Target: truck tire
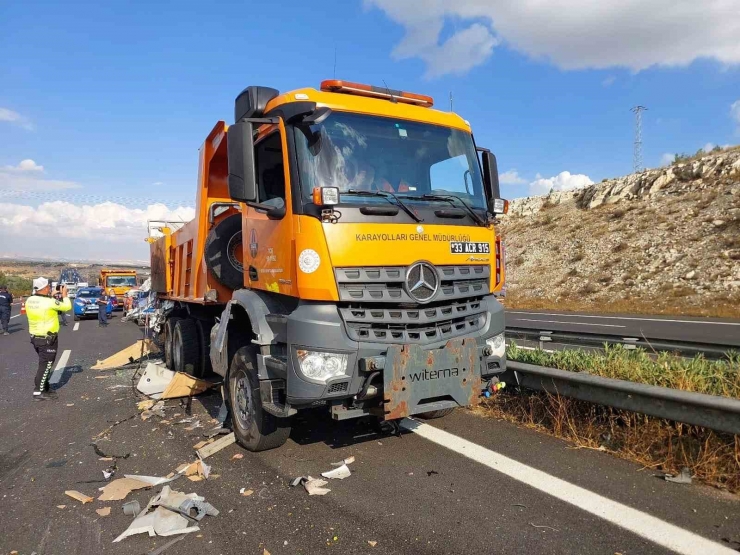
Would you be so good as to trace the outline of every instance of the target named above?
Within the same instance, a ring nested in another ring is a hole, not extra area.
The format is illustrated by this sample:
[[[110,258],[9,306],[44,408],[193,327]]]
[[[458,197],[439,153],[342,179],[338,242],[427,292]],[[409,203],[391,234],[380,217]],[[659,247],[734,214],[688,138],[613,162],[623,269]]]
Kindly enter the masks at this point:
[[[210,328],[207,322],[200,320],[196,320],[196,327],[198,335],[199,355],[199,373],[194,377],[202,378],[212,373],[212,368],[210,360]]]
[[[207,237],[204,250],[207,267],[219,282],[230,289],[235,290],[244,287],[244,267],[241,261],[242,245],[242,214],[233,214],[220,222],[211,230]]]
[[[166,320],[164,328],[164,354],[166,367],[171,370],[174,368],[173,363],[173,340],[176,323],[182,319],[179,317],[171,317]]]
[[[248,450],[254,452],[267,450],[282,446],[287,440],[290,434],[290,418],[279,418],[263,410],[261,401],[257,371],[256,347],[252,346],[247,346],[239,349],[233,357],[229,371],[226,391],[235,436],[238,443]]]
[[[438,410],[422,413],[418,415],[420,418],[429,420],[441,418],[450,414],[454,411],[454,407],[445,409]]]
[[[182,318],[176,324],[174,330],[172,349],[173,355],[173,370],[198,377],[200,370],[199,347],[198,334],[195,320],[188,318]]]

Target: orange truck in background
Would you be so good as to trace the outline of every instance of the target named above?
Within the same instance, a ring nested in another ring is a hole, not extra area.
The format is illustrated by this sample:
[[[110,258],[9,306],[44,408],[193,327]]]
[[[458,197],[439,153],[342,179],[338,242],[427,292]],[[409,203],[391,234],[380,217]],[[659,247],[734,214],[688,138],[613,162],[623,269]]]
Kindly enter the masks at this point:
[[[509,208],[500,196],[496,158],[489,150],[475,146],[469,123],[457,114],[434,110],[432,97],[339,80],[323,81],[319,90],[306,88],[284,93],[268,87],[247,87],[235,100],[235,124],[217,123],[201,147],[195,219],[176,229],[163,221],[150,238],[152,286],[159,299],[152,326],[163,334],[166,366],[200,377],[211,372],[221,375],[237,441],[252,452],[281,446],[289,436],[291,417],[299,410],[325,408],[336,421],[370,415],[389,421],[413,415],[429,418],[442,417],[457,407],[473,405],[502,387],[498,377],[505,370],[504,311],[496,297],[504,282],[503,249],[496,232],[497,217]]]
[[[131,289],[137,287],[137,272],[134,270],[108,269],[101,269],[99,279],[99,285],[105,289],[109,294],[111,289],[119,299],[123,299],[123,295]]]

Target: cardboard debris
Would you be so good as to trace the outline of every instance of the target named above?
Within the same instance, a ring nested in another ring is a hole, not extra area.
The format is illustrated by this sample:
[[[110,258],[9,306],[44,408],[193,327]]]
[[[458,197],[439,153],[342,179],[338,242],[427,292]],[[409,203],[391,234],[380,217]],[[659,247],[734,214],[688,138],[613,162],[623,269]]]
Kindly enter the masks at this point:
[[[206,515],[217,516],[219,511],[206,502],[204,498],[193,493],[187,494],[171,490],[169,486],[165,485],[160,493],[151,499],[144,511],[137,516],[126,530],[113,541],[118,542],[129,536],[147,532],[150,537],[156,536],[168,536],[199,531],[199,526],[189,526],[192,520],[200,520]],[[192,510],[197,510],[197,516],[192,517]],[[188,515],[187,519],[183,514]]]
[[[164,401],[159,401],[148,409],[143,411],[140,416],[143,421],[147,420],[153,416],[158,416],[161,418],[165,418],[164,407]]]
[[[110,515],[111,509],[110,507],[103,507],[105,508],[96,509],[96,513],[101,516],[105,517]]]
[[[123,500],[132,491],[151,487],[151,484],[134,478],[125,477],[114,480],[99,490],[103,492],[97,499],[101,501],[114,501]]]
[[[376,546],[378,542],[377,541],[369,540],[366,542],[371,546],[369,547],[374,547]]]
[[[200,459],[204,459],[232,444],[235,443],[235,437],[233,432],[227,435],[226,435],[199,449],[197,453]]]
[[[325,472],[321,474],[323,477],[331,479],[344,479],[350,476],[351,473],[347,465],[343,463],[343,465],[330,471]]]
[[[106,370],[120,367],[140,360],[144,356],[151,354],[156,354],[161,351],[152,340],[137,340],[134,344],[103,360],[96,363],[91,369],[96,370]]]
[[[188,479],[191,481],[196,482],[204,480],[204,477],[200,475],[191,475],[193,476],[188,476]]]
[[[137,403],[137,408],[142,411],[149,409],[156,403],[156,400],[150,399],[146,399],[148,400],[144,400]]]
[[[218,382],[211,382],[199,379],[179,371],[169,383],[163,392],[160,398],[165,399],[194,396],[204,392],[210,388],[215,386]]]
[[[149,486],[155,486],[160,485],[171,482],[175,479],[174,477],[170,478],[150,476],[130,475],[124,475],[125,478],[131,479],[146,483],[148,487]]]
[[[244,488],[241,488],[240,490],[240,494],[244,496],[251,496],[254,492],[253,490]]]
[[[183,474],[187,476],[191,476],[192,475],[197,474],[200,461],[196,461],[192,463],[186,463],[182,464],[176,468],[176,474]]]
[[[86,495],[79,492],[75,490],[68,490],[64,492],[68,496],[84,504],[91,502],[94,500],[92,497]]]

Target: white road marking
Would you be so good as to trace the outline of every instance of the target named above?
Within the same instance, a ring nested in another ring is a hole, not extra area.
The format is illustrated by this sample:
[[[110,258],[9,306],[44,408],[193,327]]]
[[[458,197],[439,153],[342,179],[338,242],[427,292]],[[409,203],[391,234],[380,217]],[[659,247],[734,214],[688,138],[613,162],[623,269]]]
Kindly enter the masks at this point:
[[[541,315],[546,316],[573,317],[583,318],[621,320],[632,320],[658,322],[685,323],[707,325],[715,325],[740,326],[740,322],[720,322],[712,321],[690,320],[665,319],[661,318],[647,318],[633,317],[611,316],[591,315],[573,314],[551,313],[536,313],[520,311],[505,311],[509,314],[525,314],[531,316]],[[575,322],[566,322],[570,324]]]
[[[717,555],[737,555],[736,551],[640,511],[612,500],[553,476],[432,426],[406,418],[400,424],[405,428],[432,442],[447,448],[523,483],[638,535],[656,544],[683,555],[694,555],[698,553],[711,553]]]
[[[70,357],[71,350],[64,350],[58,362],[56,367],[51,376],[49,380],[49,384],[54,384],[58,383],[61,379],[64,370]]]
[[[592,323],[572,322],[568,322],[548,320],[530,319],[522,318],[518,318],[517,321],[526,321],[544,323],[552,323],[563,324],[576,325],[587,326],[600,327],[621,328],[625,328],[626,326],[610,324],[598,324]]]
[[[78,322],[74,324],[73,331],[78,331],[79,329],[80,323]]]

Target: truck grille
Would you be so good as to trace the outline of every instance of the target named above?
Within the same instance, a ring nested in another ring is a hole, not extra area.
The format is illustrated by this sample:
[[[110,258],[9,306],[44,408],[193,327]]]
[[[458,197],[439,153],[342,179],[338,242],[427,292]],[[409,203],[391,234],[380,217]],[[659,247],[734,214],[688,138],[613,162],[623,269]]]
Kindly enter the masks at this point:
[[[436,294],[428,296],[431,302],[427,304],[420,304],[407,293],[407,267],[385,267],[339,268],[335,270],[341,300],[350,302],[339,309],[349,336],[352,340],[385,343],[413,343],[426,344],[450,339],[472,333],[484,327],[486,323],[485,307],[479,298],[489,293],[490,270],[488,266],[439,266],[435,268],[439,279],[439,286]],[[413,275],[408,275],[411,282],[415,279]]]
[[[336,268],[335,272],[340,300],[349,302],[406,303],[416,304],[417,300],[411,297],[405,289],[407,267],[356,267],[354,268]],[[439,290],[430,300],[437,301],[448,301],[485,295],[489,293],[490,267],[486,265],[458,265],[454,266],[437,266],[436,270],[440,281]]]

